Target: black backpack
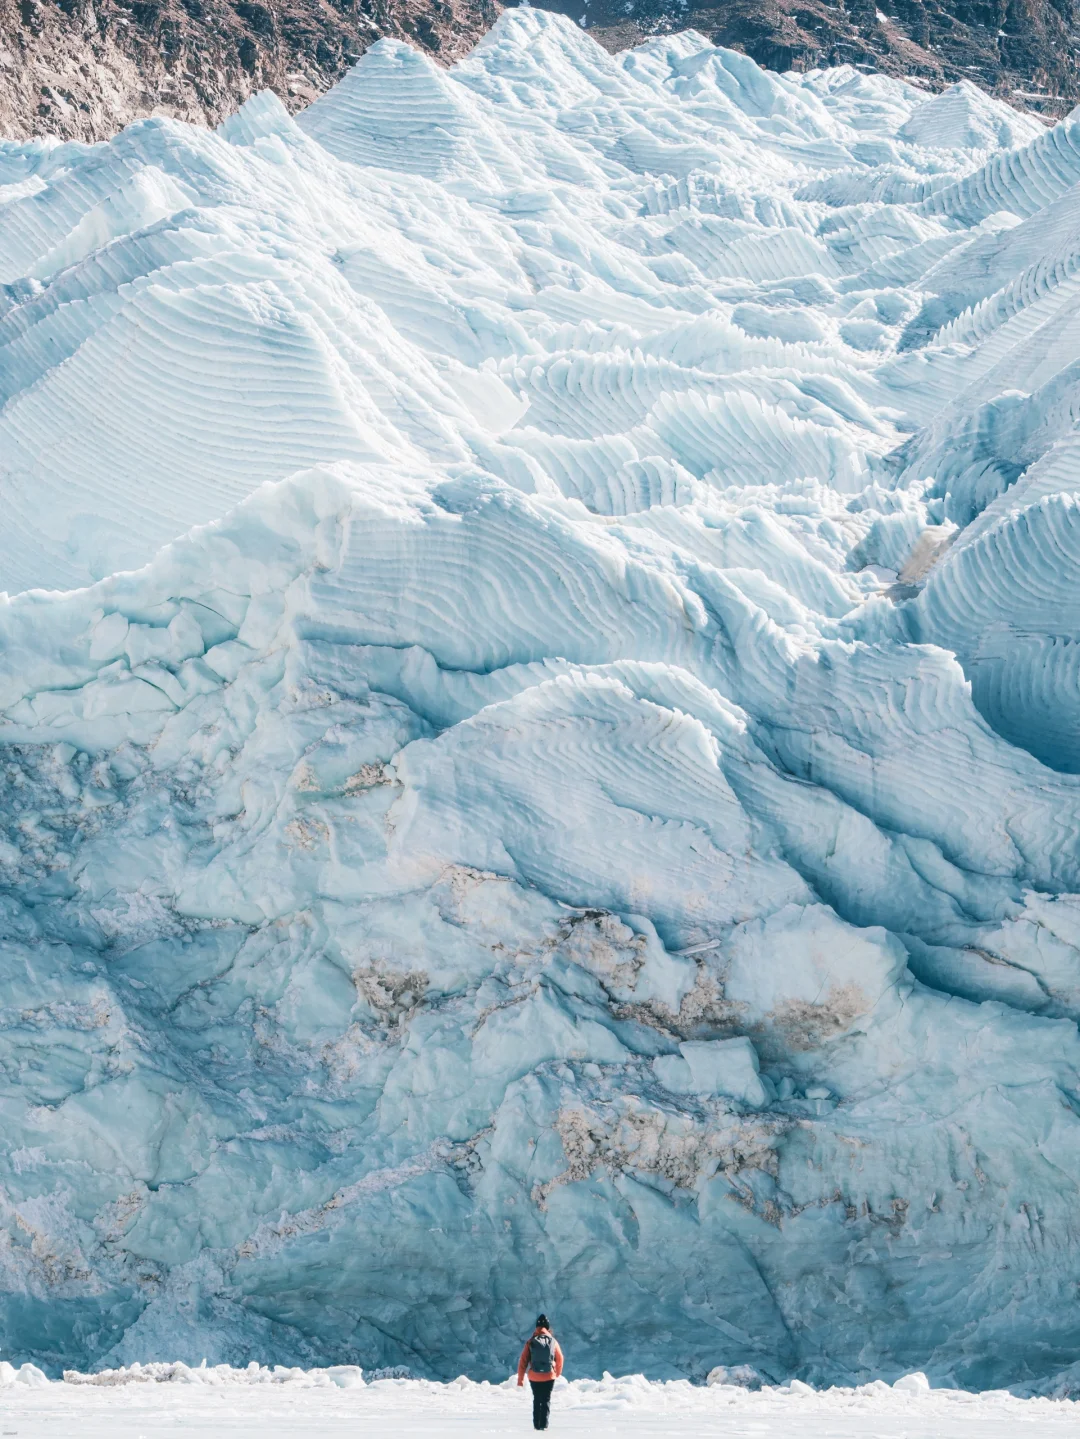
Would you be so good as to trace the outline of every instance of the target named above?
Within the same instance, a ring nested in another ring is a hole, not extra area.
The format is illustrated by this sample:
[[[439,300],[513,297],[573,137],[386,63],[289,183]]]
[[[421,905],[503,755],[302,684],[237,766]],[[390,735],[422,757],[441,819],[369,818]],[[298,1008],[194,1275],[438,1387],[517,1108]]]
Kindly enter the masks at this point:
[[[546,1374],[553,1373],[555,1365],[554,1352],[554,1340],[550,1334],[542,1333],[533,1336],[529,1341],[530,1355],[530,1370],[535,1373]]]

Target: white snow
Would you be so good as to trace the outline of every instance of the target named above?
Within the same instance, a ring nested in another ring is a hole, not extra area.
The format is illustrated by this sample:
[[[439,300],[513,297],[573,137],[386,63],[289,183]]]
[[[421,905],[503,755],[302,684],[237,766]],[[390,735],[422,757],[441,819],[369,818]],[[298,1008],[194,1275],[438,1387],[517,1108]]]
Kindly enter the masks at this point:
[[[81,1439],[142,1439],[179,1433],[199,1439],[294,1439],[327,1439],[361,1432],[372,1439],[455,1434],[515,1435],[532,1433],[529,1392],[512,1381],[494,1386],[461,1378],[447,1384],[387,1379],[340,1388],[317,1371],[263,1374],[252,1384],[243,1371],[189,1370],[181,1381],[140,1383],[137,1376],[125,1375],[127,1382],[92,1388],[57,1383],[43,1388],[2,1390],[4,1432],[26,1439],[56,1439],[77,1432]],[[923,1376],[915,1374],[889,1386],[881,1383],[817,1392],[798,1382],[753,1393],[732,1385],[692,1386],[684,1381],[652,1384],[641,1375],[555,1383],[550,1432],[576,1439],[599,1434],[642,1439],[677,1434],[708,1439],[719,1432],[734,1439],[783,1439],[794,1431],[808,1439],[960,1439],[1011,1439],[1019,1430],[1029,1439],[1049,1439],[1074,1432],[1077,1406],[1072,1401],[1020,1400],[1000,1391],[980,1394],[926,1388]]]
[[[939,1394],[944,1387],[1072,1394],[1080,1259],[1080,439],[1080,115],[1048,130],[963,84],[939,96],[849,68],[777,77],[689,32],[611,58],[570,20],[520,7],[450,72],[386,40],[296,120],[264,94],[215,132],[149,119],[105,145],[0,145],[0,1262],[1,1355],[56,1375],[154,1361],[404,1368],[427,1379],[502,1378],[541,1304],[552,1312],[575,1375],[631,1368],[676,1381],[752,1365],[770,1384],[887,1381],[921,1369],[935,1386],[830,1398],[643,1389],[634,1423],[714,1423],[713,1404],[764,1433],[798,1413],[853,1424],[1068,1422],[1069,1408]],[[171,1402],[175,1386],[32,1387],[6,1389],[43,1416]],[[443,1391],[323,1387],[296,1398],[333,1424],[392,1392],[423,1426]],[[517,1394],[465,1389],[460,1422],[522,1423]],[[244,1423],[292,1422],[255,1408]]]

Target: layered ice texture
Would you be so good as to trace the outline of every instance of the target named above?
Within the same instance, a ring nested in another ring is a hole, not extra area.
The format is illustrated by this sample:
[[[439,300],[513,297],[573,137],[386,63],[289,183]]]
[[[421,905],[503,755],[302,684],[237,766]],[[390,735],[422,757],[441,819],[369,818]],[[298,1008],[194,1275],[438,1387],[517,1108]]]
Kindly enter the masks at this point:
[[[407,1367],[415,1375],[503,1379],[539,1306],[554,1318],[572,1374],[702,1378],[717,1365],[818,1382],[926,1371],[935,1383],[1055,1385],[1076,1357],[1080,1213],[1080,116],[1048,130],[962,84],[937,97],[847,68],[781,78],[688,32],[610,58],[566,19],[521,8],[450,72],[387,40],[297,119],[261,95],[214,133],[155,118],[92,148],[44,141],[1,147],[0,672],[0,1343],[5,1361],[90,1370],[148,1361]]]

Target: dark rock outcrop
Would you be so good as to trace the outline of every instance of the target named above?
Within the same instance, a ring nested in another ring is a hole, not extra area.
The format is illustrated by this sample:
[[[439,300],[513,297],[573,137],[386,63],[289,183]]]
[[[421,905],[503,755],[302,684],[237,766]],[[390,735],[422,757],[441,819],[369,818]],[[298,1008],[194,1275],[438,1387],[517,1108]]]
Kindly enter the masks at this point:
[[[1077,63],[1077,45],[1080,40],[1080,8],[1071,0],[839,0],[834,4],[821,0],[707,0],[635,0],[628,14],[626,0],[543,0],[547,7],[562,10],[581,22],[608,48],[616,51],[662,30],[695,27],[715,42],[745,52],[766,68],[803,70],[846,63],[894,75],[924,80],[933,90],[966,78],[1016,106],[1055,120],[1080,101],[1080,68]]]
[[[447,64],[463,56],[496,19],[499,0],[0,0],[0,135],[10,139],[42,134],[87,140],[106,139],[139,115],[162,114],[197,122],[216,123],[258,89],[271,88],[295,111],[329,88],[374,41],[388,34],[411,42]]]

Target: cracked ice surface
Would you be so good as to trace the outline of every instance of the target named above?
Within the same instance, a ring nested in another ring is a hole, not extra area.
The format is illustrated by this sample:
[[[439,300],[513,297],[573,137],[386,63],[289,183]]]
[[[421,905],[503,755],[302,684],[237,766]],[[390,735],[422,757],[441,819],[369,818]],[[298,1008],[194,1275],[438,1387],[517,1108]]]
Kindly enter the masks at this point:
[[[0,1345],[57,1373],[161,1359],[398,1366],[432,1377],[503,1377],[539,1304],[550,1308],[576,1374],[629,1369],[700,1379],[721,1363],[822,1382],[926,1370],[935,1382],[1070,1391],[1080,1253],[1075,1197],[1080,1170],[1080,609],[1080,370],[1080,119],[1046,130],[967,86],[940,97],[844,69],[781,78],[687,33],[611,58],[562,18],[516,9],[452,72],[385,41],[295,122],[263,95],[212,134],[162,119],[139,122],[108,144],[0,146],[0,494],[0,934]]]

